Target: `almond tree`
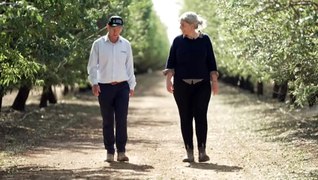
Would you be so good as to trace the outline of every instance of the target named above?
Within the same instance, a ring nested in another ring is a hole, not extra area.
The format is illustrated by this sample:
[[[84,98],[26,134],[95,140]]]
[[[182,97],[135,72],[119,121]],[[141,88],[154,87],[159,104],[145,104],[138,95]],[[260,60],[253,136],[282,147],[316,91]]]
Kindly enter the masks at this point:
[[[0,25],[1,30],[0,39],[2,43],[0,46],[0,62],[1,66],[0,77],[0,93],[1,97],[7,93],[10,89],[20,89],[12,107],[14,109],[23,111],[30,91],[33,86],[43,86],[43,92],[40,102],[40,107],[47,107],[47,102],[56,103],[57,101],[52,91],[52,87],[58,85],[71,86],[87,83],[87,75],[86,68],[88,57],[92,42],[100,36],[106,33],[105,28],[108,18],[114,14],[122,16],[125,20],[125,27],[122,35],[131,41],[134,52],[137,73],[141,73],[150,68],[155,69],[163,65],[168,49],[168,38],[158,17],[154,14],[151,0],[124,0],[126,1],[116,0],[111,1],[105,0],[96,1],[94,0],[67,0],[63,1],[41,0],[24,0],[20,1],[7,1],[0,3]]]
[[[283,0],[261,0],[257,1],[249,0],[236,1],[216,0],[218,1],[207,0],[203,2],[185,0],[186,7],[190,7],[193,3],[198,5],[192,8],[206,17],[210,23],[208,31],[215,42],[215,49],[217,54],[220,71],[227,76],[237,76],[245,78],[250,77],[255,82],[272,81],[278,85],[278,93],[280,101],[285,101],[287,90],[291,97],[291,103],[297,106],[309,105],[311,106],[317,101],[318,95],[318,73],[317,69],[318,59],[318,45],[317,36],[318,28],[317,24],[318,10],[318,3],[312,0],[301,1]]]

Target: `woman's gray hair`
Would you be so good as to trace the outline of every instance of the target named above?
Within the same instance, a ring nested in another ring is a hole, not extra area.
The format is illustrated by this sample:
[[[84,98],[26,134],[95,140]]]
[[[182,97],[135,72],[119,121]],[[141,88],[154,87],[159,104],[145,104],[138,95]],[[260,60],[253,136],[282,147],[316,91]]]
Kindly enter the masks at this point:
[[[192,24],[195,25],[195,29],[202,30],[205,28],[206,28],[206,20],[194,12],[187,12],[183,13],[180,17],[180,21],[184,21],[188,23],[188,24]]]

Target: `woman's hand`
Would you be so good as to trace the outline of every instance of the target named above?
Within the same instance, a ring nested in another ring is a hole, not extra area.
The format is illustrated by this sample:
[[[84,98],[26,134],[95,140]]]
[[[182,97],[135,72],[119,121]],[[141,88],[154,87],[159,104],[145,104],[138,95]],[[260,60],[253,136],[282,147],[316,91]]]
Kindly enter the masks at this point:
[[[172,81],[167,79],[166,82],[166,88],[168,92],[173,93],[173,89],[174,90]]]
[[[217,95],[219,90],[218,83],[218,81],[217,80],[213,80],[211,83],[211,88],[213,95]]]
[[[174,90],[172,81],[173,73],[169,72],[166,74],[166,88],[168,92],[173,93],[173,89]]]
[[[213,93],[213,95],[217,95],[219,90],[218,84],[218,80],[219,74],[217,71],[212,71],[210,74],[211,85],[211,89]]]

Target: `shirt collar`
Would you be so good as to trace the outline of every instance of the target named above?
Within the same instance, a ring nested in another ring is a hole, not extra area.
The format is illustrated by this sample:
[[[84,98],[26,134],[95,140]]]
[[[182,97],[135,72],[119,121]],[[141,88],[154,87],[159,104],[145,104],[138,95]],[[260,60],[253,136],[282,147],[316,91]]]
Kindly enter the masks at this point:
[[[103,38],[104,38],[105,42],[111,42],[108,36],[108,32]],[[123,37],[119,36],[119,40],[116,42],[122,42],[122,38]]]

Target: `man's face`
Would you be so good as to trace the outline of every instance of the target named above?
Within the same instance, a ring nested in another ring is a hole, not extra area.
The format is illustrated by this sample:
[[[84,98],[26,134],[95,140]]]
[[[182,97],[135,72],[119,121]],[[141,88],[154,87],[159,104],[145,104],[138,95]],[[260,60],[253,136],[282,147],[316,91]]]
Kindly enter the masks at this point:
[[[119,37],[121,32],[122,32],[123,27],[122,26],[118,26],[112,27],[113,26],[108,26],[108,31],[110,38],[115,38],[115,39]]]

